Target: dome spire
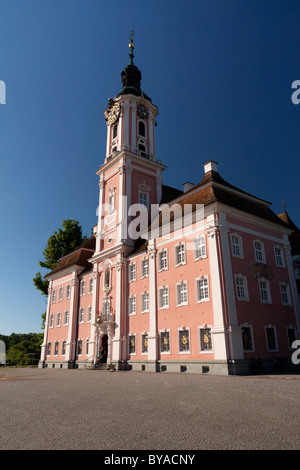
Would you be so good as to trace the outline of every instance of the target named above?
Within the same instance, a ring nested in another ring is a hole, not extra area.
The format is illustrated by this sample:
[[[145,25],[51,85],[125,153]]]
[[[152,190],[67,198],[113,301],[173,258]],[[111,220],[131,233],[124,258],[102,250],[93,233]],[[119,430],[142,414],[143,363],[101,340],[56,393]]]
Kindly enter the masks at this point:
[[[130,58],[129,65],[134,65],[133,61],[134,55],[133,51],[135,46],[133,42],[134,31],[132,29],[130,36],[130,41],[129,45],[130,51],[129,56]]]

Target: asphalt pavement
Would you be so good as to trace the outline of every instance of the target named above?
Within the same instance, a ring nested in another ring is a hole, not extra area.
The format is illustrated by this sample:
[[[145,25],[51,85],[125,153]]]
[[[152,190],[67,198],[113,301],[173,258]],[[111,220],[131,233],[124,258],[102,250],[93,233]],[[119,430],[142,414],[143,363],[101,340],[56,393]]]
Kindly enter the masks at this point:
[[[1,367],[0,372],[0,391],[1,405],[0,428],[0,450],[182,450],[300,450],[300,375],[244,376],[220,376],[179,373],[153,373],[128,371],[44,369],[18,369]]]

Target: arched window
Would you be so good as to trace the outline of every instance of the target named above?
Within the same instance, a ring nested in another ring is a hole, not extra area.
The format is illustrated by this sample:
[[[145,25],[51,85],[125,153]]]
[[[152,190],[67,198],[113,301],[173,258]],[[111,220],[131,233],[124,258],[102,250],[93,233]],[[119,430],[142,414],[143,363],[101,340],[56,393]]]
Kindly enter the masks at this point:
[[[147,136],[146,135],[146,132],[145,125],[143,121],[139,121],[138,124],[138,134],[143,137]]]

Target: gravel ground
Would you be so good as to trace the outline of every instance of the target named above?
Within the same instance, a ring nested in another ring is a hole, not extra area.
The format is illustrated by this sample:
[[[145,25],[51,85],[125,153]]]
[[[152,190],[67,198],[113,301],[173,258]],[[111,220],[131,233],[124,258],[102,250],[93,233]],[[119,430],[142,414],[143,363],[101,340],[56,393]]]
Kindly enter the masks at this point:
[[[0,450],[183,450],[300,450],[300,375],[246,376],[246,377],[118,371],[113,372],[92,370],[26,369],[0,368],[0,388],[1,406],[0,429]]]

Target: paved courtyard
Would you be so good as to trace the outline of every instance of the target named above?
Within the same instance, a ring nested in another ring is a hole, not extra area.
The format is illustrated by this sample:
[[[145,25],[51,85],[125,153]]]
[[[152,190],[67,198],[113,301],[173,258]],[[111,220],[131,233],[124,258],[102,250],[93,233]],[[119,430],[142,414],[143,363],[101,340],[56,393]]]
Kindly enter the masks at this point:
[[[87,450],[200,450],[233,449],[300,449],[300,375],[282,375],[247,377],[135,372],[84,370],[36,369],[10,369],[0,368],[0,388],[1,406],[0,429],[0,449]]]

